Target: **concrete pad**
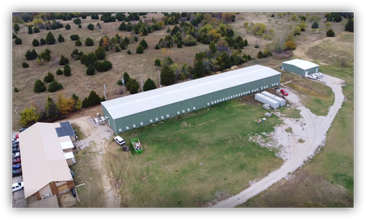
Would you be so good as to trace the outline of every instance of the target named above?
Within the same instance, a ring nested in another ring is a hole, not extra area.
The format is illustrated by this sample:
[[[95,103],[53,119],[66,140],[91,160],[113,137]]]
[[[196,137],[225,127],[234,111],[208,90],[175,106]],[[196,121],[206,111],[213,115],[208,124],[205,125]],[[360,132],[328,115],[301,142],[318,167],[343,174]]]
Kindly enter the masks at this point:
[[[54,195],[50,197],[49,198],[36,201],[30,204],[29,203],[29,208],[59,208],[58,199],[57,201],[57,196]]]

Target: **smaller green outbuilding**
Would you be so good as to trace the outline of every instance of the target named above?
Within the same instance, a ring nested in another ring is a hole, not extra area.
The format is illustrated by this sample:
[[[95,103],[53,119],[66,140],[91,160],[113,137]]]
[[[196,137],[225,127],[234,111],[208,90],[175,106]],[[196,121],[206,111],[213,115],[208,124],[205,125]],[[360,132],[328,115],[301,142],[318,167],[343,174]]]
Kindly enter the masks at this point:
[[[318,73],[319,69],[319,65],[305,60],[297,59],[292,59],[294,60],[287,61],[282,63],[281,69],[284,70],[286,70],[299,75],[306,77],[311,74],[316,73]]]

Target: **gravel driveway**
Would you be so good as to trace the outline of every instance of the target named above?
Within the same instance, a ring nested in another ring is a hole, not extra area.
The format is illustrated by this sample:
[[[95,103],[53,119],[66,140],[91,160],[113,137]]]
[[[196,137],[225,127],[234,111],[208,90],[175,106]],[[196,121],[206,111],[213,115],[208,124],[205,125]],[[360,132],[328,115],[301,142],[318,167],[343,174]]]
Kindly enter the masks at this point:
[[[345,82],[343,80],[330,76],[324,74],[324,77],[319,80],[323,82],[332,89],[335,96],[334,104],[330,107],[327,116],[317,116],[310,112],[301,102],[296,93],[289,88],[285,88],[289,91],[289,95],[286,98],[291,104],[299,109],[302,117],[301,119],[294,119],[284,118],[284,124],[275,128],[275,131],[271,134],[275,142],[273,143],[276,147],[281,146],[279,156],[286,161],[279,170],[274,171],[264,178],[258,181],[251,181],[251,186],[238,194],[234,196],[230,197],[209,207],[218,208],[231,208],[243,203],[263,191],[283,178],[287,178],[289,174],[293,172],[304,164],[308,160],[325,144],[326,134],[338,111],[342,106],[344,100],[344,96],[342,92],[342,87]],[[292,133],[284,132],[287,127],[292,127]],[[306,141],[302,143],[298,142],[299,138]]]

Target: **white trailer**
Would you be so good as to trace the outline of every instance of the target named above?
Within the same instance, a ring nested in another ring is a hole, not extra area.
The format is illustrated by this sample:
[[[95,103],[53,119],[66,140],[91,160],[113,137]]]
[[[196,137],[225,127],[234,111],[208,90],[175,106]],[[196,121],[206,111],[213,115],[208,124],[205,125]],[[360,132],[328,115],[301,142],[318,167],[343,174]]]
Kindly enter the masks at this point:
[[[256,100],[265,104],[269,104],[273,109],[275,109],[279,108],[279,102],[262,94],[258,93],[256,93],[255,96],[255,100]]]
[[[286,100],[282,98],[272,94],[266,91],[264,91],[260,93],[262,94],[279,102],[281,108],[282,107],[286,105]]]

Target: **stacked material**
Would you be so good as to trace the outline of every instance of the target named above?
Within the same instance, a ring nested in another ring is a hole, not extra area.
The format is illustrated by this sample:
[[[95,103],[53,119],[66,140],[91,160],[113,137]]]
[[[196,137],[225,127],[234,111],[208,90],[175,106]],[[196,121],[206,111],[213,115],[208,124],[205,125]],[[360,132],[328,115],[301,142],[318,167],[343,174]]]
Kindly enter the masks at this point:
[[[264,91],[260,93],[262,94],[279,102],[280,106],[281,107],[286,105],[286,100],[270,93],[266,91]]]
[[[262,94],[258,93],[256,94],[255,95],[255,100],[256,100],[265,104],[269,104],[271,108],[275,109],[279,108],[279,102]]]

